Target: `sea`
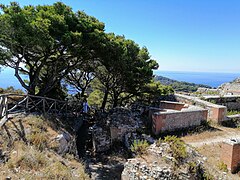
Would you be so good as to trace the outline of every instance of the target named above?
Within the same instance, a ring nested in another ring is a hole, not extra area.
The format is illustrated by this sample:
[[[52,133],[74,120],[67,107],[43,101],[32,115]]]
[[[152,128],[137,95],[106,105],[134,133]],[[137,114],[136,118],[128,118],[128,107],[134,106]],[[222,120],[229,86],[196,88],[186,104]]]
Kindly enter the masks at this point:
[[[202,84],[210,86],[214,88],[216,88],[222,84],[228,82],[230,82],[234,80],[239,77],[240,77],[240,72],[238,73],[230,73],[212,72],[192,72],[174,71],[167,71],[155,70],[153,74],[163,76],[175,80],[188,82],[191,83]]]
[[[193,83],[200,84],[208,85],[212,87],[217,87],[224,83],[232,81],[238,77],[240,77],[240,73],[224,73],[216,72],[218,73],[212,72],[195,72],[167,71],[155,70],[153,74],[163,76],[171,79]],[[21,85],[18,81],[16,77],[14,75],[14,70],[10,68],[3,68],[2,66],[0,73],[0,87],[2,88],[6,88],[10,86],[12,86],[17,89],[21,89],[24,90]],[[27,78],[28,77],[22,75],[26,80]]]

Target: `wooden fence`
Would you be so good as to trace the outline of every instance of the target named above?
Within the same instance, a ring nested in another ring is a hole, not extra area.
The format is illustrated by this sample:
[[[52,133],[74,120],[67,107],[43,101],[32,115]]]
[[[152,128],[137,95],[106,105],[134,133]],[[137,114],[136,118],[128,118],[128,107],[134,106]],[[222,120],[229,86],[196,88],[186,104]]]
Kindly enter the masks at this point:
[[[5,124],[8,119],[10,114],[13,114],[21,112],[37,112],[43,114],[63,115],[67,115],[69,111],[69,105],[68,101],[62,101],[50,98],[38,96],[28,95],[8,94],[2,94],[4,95],[0,95],[0,127],[1,127]],[[73,112],[73,110],[71,107],[71,112]],[[75,107],[76,109],[76,104]]]

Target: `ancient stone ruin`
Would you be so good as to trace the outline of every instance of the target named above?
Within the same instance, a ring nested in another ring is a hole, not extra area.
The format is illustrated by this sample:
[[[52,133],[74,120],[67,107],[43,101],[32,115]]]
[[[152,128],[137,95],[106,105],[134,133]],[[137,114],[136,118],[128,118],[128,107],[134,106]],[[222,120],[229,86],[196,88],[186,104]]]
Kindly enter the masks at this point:
[[[150,112],[152,115],[152,129],[153,133],[157,135],[161,132],[170,131],[174,131],[178,129],[182,129],[201,125],[202,122],[207,121],[208,110],[207,112],[207,110],[200,107],[195,106],[177,102],[161,101],[160,104],[159,109],[154,109],[154,113]]]
[[[226,164],[228,169],[233,173],[235,173],[238,169],[239,171],[240,165],[240,139],[233,139],[235,138],[228,140],[224,141],[222,145],[221,160]]]
[[[130,110],[126,108],[118,107],[113,109],[107,114],[106,120],[94,127],[92,132],[93,138],[93,147],[95,152],[102,152],[110,149],[111,146],[113,142],[117,141],[124,142],[122,143],[127,142],[125,137],[127,134],[136,132],[136,129],[143,125],[139,117],[139,113],[134,113]]]
[[[174,168],[175,158],[172,156],[170,147],[168,143],[163,143],[159,144],[155,143],[148,147],[146,155],[140,156],[130,159],[125,163],[123,172],[122,173],[122,180],[137,179],[164,179],[168,180],[175,179],[197,179],[198,173],[197,171],[193,173],[190,172],[188,167],[179,165],[177,168]],[[183,162],[185,164],[189,164],[194,162],[195,166],[201,168],[200,166],[205,162],[204,157],[199,154],[189,147],[187,147],[187,151],[189,155]]]

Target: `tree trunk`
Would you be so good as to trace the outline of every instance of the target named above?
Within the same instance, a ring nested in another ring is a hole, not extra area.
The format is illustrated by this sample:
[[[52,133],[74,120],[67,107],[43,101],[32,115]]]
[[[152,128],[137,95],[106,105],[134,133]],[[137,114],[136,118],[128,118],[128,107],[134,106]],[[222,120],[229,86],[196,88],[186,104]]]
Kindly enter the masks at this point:
[[[114,98],[113,103],[113,107],[117,107],[118,103],[118,98]]]
[[[101,109],[104,110],[106,105],[109,92],[108,90],[105,90],[105,92],[102,104]]]
[[[81,91],[81,97],[84,97],[85,92],[86,88],[82,88]]]
[[[118,93],[115,91],[113,91],[113,108],[118,106],[118,101],[119,93]]]

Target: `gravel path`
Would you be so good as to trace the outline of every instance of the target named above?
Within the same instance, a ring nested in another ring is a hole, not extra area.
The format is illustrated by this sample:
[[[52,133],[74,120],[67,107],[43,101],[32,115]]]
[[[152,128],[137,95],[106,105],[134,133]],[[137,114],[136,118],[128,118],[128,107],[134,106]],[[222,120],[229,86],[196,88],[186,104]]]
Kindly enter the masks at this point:
[[[223,131],[224,131],[224,134],[223,135],[215,136],[208,138],[206,138],[199,140],[199,137],[197,141],[190,141],[192,142],[184,141],[188,144],[194,147],[201,147],[201,146],[213,144],[220,143],[226,140],[231,139],[240,139],[240,130],[233,129],[222,127],[219,128]]]

